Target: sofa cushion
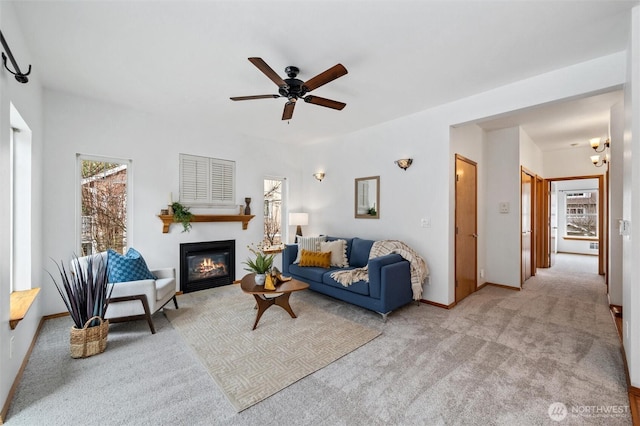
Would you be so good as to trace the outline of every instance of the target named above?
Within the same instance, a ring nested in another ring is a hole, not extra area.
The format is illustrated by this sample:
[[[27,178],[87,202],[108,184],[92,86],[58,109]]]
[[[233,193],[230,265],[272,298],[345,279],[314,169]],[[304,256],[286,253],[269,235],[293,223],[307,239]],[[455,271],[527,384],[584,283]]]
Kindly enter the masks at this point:
[[[323,277],[323,283],[327,285],[349,291],[355,293],[363,295],[368,296],[370,292],[369,289],[369,282],[363,280],[355,282],[348,286],[344,286],[340,283],[331,278],[331,273],[325,273]],[[342,268],[345,269],[354,269],[352,268]]]
[[[370,250],[374,242],[373,240],[368,240],[362,239],[355,237],[352,242],[351,253],[349,260],[349,265],[357,268],[366,266],[368,262]]]
[[[331,266],[344,267],[349,266],[348,261],[346,254],[346,241],[341,239],[330,241],[320,243],[320,251],[325,252],[331,252]]]
[[[107,262],[108,276],[109,283],[116,283],[134,281],[149,279],[155,280],[156,278],[149,270],[141,254],[133,248],[130,248],[124,256],[118,253],[112,249],[108,249],[107,254],[108,264]]]
[[[327,268],[313,267],[302,267],[295,264],[291,264],[289,269],[289,273],[304,280],[314,281],[319,283],[323,282],[323,278],[324,274],[330,273],[330,272],[339,268],[332,267],[328,269]]]
[[[304,249],[309,251],[313,251],[315,252],[320,251],[320,243],[326,240],[326,236],[312,237],[307,237],[297,236],[298,251],[297,256],[293,263],[297,264],[300,260],[302,250]]]
[[[302,252],[299,264],[300,267],[314,267],[329,268],[331,265],[331,251],[324,252],[316,251],[311,251],[303,249],[302,248]]]

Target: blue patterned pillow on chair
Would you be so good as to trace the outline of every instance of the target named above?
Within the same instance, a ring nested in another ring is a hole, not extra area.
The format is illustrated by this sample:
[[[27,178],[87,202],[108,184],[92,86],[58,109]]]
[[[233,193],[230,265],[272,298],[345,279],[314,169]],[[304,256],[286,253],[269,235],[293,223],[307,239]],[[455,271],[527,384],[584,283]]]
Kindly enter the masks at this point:
[[[148,279],[157,279],[149,270],[141,254],[133,248],[129,248],[125,256],[122,255],[112,249],[108,249],[107,254],[107,259],[108,279],[109,283],[116,283],[134,281]]]

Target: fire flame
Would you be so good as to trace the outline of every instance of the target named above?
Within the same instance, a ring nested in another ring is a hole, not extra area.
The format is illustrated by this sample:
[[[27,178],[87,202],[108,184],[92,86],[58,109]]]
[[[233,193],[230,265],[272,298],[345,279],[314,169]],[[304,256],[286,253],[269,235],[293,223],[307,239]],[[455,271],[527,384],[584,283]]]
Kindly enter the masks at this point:
[[[213,271],[219,272],[226,273],[226,265],[221,262],[214,262],[209,258],[205,258],[207,259],[203,259],[198,268],[199,273],[204,274],[209,273]]]

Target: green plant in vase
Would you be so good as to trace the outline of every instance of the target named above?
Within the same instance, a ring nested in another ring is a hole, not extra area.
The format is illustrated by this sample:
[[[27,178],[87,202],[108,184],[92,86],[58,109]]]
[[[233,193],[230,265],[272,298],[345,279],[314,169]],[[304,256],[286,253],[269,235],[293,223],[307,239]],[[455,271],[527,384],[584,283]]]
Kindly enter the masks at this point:
[[[171,205],[173,211],[173,215],[174,221],[179,222],[183,225],[183,232],[189,232],[192,226],[191,222],[193,215],[189,210],[189,208],[185,206],[178,202],[173,202]]]
[[[275,255],[267,255],[259,248],[255,248],[252,246],[247,246],[248,250],[255,255],[255,259],[248,258],[243,264],[247,266],[244,270],[256,273],[255,279],[256,285],[263,285],[265,281],[267,272],[270,272],[273,266]]]

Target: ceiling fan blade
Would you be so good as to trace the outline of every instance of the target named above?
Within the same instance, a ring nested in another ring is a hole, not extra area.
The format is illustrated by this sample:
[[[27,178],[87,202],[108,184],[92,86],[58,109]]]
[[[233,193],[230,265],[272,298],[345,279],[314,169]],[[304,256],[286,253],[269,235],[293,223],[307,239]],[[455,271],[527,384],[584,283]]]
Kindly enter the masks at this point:
[[[345,103],[324,98],[316,96],[310,95],[304,98],[305,102],[314,104],[334,109],[338,110],[342,110],[346,105]]]
[[[274,95],[268,94],[270,95],[256,95],[248,96],[230,97],[231,100],[236,101],[249,100],[260,99],[264,99],[279,98],[280,96],[281,95],[277,95],[273,94]]]
[[[307,91],[311,91],[340,77],[348,73],[345,67],[341,63],[334,66],[303,83],[303,87],[305,87]]]
[[[291,119],[294,111],[295,106],[296,102],[290,102],[290,101],[286,103],[283,111],[282,120],[287,120]]]
[[[288,88],[287,84],[263,59],[256,57],[252,57],[247,59],[252,63],[270,79],[278,86]]]

